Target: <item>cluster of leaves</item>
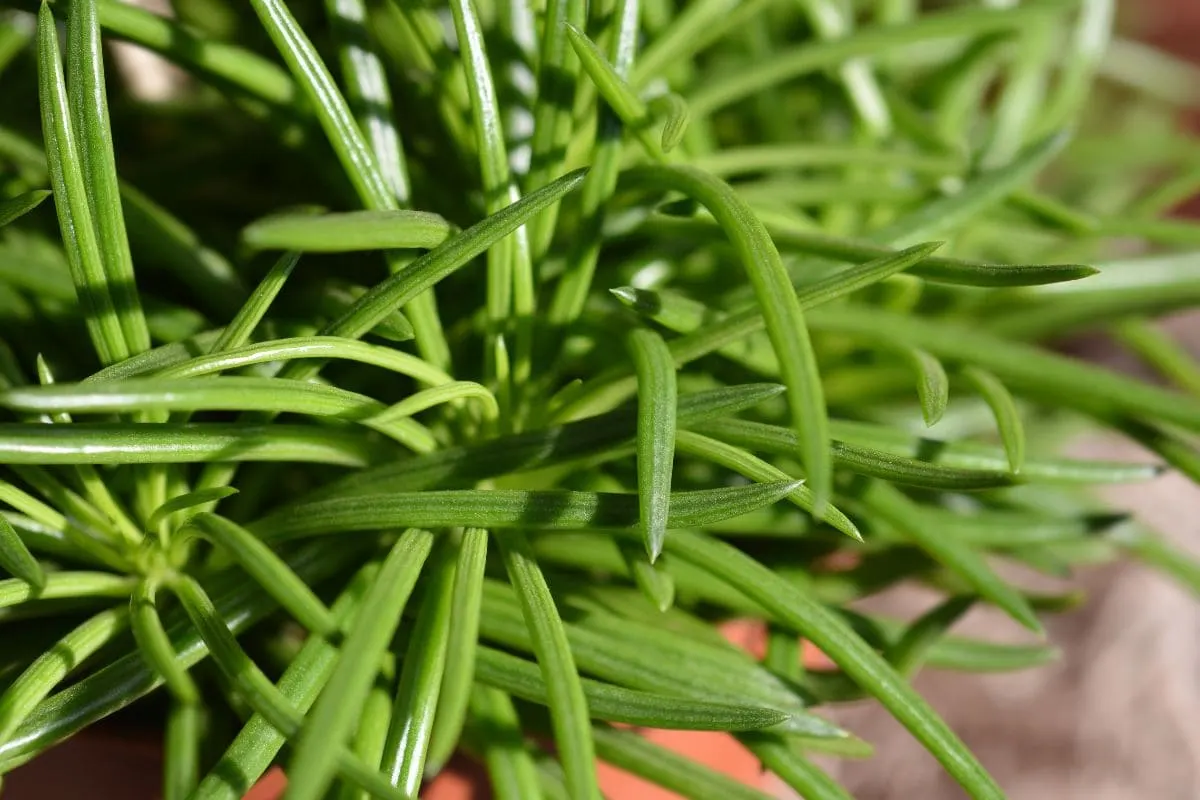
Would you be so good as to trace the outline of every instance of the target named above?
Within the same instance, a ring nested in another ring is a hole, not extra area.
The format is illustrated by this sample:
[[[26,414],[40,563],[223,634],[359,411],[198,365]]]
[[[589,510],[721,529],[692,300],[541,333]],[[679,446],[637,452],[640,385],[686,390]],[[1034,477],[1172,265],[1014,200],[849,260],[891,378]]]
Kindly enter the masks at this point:
[[[497,798],[597,798],[597,758],[691,798],[764,798],[615,724],[730,731],[769,769],[810,800],[847,797],[810,759],[812,753],[864,756],[871,746],[820,717],[821,706],[871,696],[885,706],[974,798],[1002,796],[975,758],[907,683],[917,669],[1010,670],[1052,659],[1047,645],[1001,645],[946,634],[973,603],[992,604],[1029,629],[1078,598],[1029,594],[996,574],[998,559],[1063,577],[1075,566],[1133,553],[1197,587],[1197,568],[1120,514],[1097,509],[1080,487],[1152,478],[1162,465],[1064,460],[1054,450],[1082,425],[1115,430],[1200,480],[1200,370],[1148,320],[1200,301],[1200,227],[1161,215],[1200,186],[1200,145],[1175,132],[1173,115],[1200,82],[1185,66],[1112,34],[1114,0],[924,3],[917,0],[597,0],[303,1],[174,0],[170,20],[116,0],[2,1],[0,23],[3,117],[0,133],[0,465],[0,655],[0,774],[154,691],[167,698],[165,797],[236,800],[278,759],[288,771],[288,798],[410,797],[460,749],[485,763]],[[1054,352],[1048,344],[1089,327],[1110,331],[1176,387],[1139,382]],[[902,582],[934,587],[946,600],[912,622],[853,612],[847,604]],[[107,56],[106,40],[129,41],[174,63],[173,90],[156,100]],[[714,623],[734,615],[766,620],[771,635],[761,662],[723,642]],[[816,643],[837,669],[805,671],[799,638]]]

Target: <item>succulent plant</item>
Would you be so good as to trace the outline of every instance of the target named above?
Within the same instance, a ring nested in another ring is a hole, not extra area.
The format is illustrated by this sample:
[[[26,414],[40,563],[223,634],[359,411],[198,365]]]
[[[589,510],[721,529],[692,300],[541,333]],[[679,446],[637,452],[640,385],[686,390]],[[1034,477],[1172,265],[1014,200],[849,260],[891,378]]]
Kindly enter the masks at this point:
[[[0,23],[0,409],[0,744],[0,774],[151,694],[165,743],[164,797],[236,800],[277,761],[289,776],[287,799],[411,797],[459,751],[484,763],[496,798],[598,798],[597,758],[693,799],[766,796],[641,738],[627,726],[729,731],[775,775],[810,800],[847,797],[810,756],[868,754],[871,745],[822,716],[829,705],[870,697],[888,709],[974,798],[1003,796],[982,765],[909,684],[920,668],[1000,672],[1053,659],[1050,643],[999,644],[949,632],[972,605],[991,604],[1031,631],[1080,597],[1031,593],[996,568],[1005,562],[1064,577],[1078,566],[1133,555],[1200,589],[1198,567],[1089,490],[1100,484],[1148,480],[1168,466],[1200,479],[1200,369],[1151,320],[1200,301],[1200,226],[1163,215],[1200,187],[1200,145],[1176,130],[1175,115],[1200,84],[1188,67],[1113,33],[1113,0],[953,3],[912,0],[594,0],[326,0],[173,0],[169,18],[117,0],[2,1]],[[1057,345],[1084,331],[1108,332],[1162,376],[1151,383],[1084,362]],[[916,620],[856,611],[856,601],[901,583],[931,586],[945,599]],[[1070,438],[1097,429],[1133,438],[1158,458],[1115,464],[1062,456]],[[768,623],[767,653],[759,660],[722,640],[716,624],[736,616]],[[816,645],[834,668],[804,669],[800,640]],[[125,41],[172,62],[136,62]],[[171,88],[155,96],[145,82],[166,75]]]

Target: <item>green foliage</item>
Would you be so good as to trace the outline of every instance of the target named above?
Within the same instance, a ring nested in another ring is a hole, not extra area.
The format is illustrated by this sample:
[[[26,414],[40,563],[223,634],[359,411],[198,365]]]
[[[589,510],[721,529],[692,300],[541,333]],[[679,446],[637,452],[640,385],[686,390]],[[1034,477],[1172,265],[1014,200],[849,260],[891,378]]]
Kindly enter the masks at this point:
[[[598,798],[597,758],[695,800],[765,796],[611,724],[732,732],[776,776],[810,799],[848,796],[809,755],[867,756],[871,746],[821,716],[833,704],[871,698],[897,717],[972,798],[1003,797],[977,759],[909,684],[923,666],[977,673],[1030,668],[1057,657],[1048,643],[1001,644],[955,636],[952,626],[973,605],[993,605],[1038,637],[1044,617],[1078,601],[1029,593],[994,567],[1005,560],[1069,576],[1073,565],[1131,555],[1200,593],[1200,566],[1086,491],[1101,484],[1151,480],[1164,465],[1072,460],[1056,451],[1080,429],[1125,434],[1200,481],[1200,368],[1152,320],[1200,302],[1199,225],[1160,215],[1200,186],[1200,144],[1168,131],[1196,76],[1166,56],[1101,58],[1114,33],[1112,0],[1036,0],[991,6],[913,2],[834,2],[593,0],[415,2],[178,0],[171,20],[115,0],[0,1],[0,632],[0,775],[154,691],[164,693],[165,797],[236,800],[275,762],[290,774],[289,798],[412,797],[460,751],[483,762],[498,798]],[[1123,376],[1054,350],[1062,334],[1110,330],[1171,387]],[[926,585],[944,600],[914,621],[863,616],[848,604],[900,583]],[[123,39],[158,53],[186,76],[161,100],[108,43]],[[725,643],[715,626],[747,615],[769,626],[763,660]],[[799,639],[811,641],[835,664],[831,672],[801,669]]]

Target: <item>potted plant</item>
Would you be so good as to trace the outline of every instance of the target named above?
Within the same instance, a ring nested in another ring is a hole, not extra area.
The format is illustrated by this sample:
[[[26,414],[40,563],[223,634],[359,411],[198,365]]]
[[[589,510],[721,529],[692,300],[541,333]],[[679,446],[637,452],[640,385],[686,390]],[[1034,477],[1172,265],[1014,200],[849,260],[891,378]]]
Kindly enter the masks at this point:
[[[237,800],[268,774],[286,799],[413,796],[470,763],[496,798],[598,798],[609,767],[686,798],[767,797],[763,790],[664,746],[638,730],[710,731],[738,747],[726,752],[811,799],[848,796],[812,758],[869,756],[871,744],[823,716],[827,706],[868,698],[882,704],[973,798],[1001,798],[1002,787],[909,683],[922,667],[999,672],[1054,659],[1041,618],[1077,605],[1077,593],[1037,593],[1006,577],[1005,563],[1061,577],[1081,566],[1132,555],[1200,588],[1197,565],[1090,490],[1176,470],[1197,479],[1200,371],[1151,320],[1197,302],[1196,224],[1162,216],[1200,184],[1196,143],[1173,127],[1178,107],[1195,97],[1188,67],[1124,41],[1107,51],[1116,3],[1033,0],[1018,4],[841,3],[554,1],[412,3],[176,0],[169,17],[114,0],[5,1],[0,29],[2,205],[0,209],[0,410],[0,774],[10,773],[121,711],[161,725],[164,797]],[[1053,349],[1065,336],[1094,328],[1113,332],[1162,376],[1162,383],[1127,377]],[[1152,455],[1129,463],[1065,458],[1060,445],[1083,429],[1129,436]],[[138,70],[104,57],[110,39],[157,52],[176,72],[162,98],[137,91]],[[855,601],[909,582],[935,589],[940,601],[914,620],[863,612]],[[975,605],[996,607],[1032,636],[1016,646],[950,632]],[[759,627],[745,650],[721,635],[731,619]],[[641,796],[650,789],[604,784],[613,797]]]

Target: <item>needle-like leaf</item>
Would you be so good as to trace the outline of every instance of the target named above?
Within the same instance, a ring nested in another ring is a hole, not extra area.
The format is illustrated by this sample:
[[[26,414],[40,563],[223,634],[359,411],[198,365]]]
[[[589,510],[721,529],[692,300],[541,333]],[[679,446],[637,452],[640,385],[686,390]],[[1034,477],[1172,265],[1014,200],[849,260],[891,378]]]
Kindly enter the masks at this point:
[[[41,566],[23,542],[17,532],[7,520],[0,516],[0,567],[16,578],[24,581],[36,590],[44,589],[46,582],[46,576]]]
[[[729,185],[692,167],[644,167],[629,174],[635,183],[682,192],[706,206],[717,220],[736,249],[754,289],[760,311],[780,365],[781,376],[788,389],[788,399],[793,425],[798,432],[799,454],[807,472],[809,484],[814,496],[814,513],[819,519],[824,516],[832,486],[832,472],[827,425],[827,412],[823,398],[819,373],[801,307],[774,244],[762,223]]]
[[[288,771],[290,780],[287,800],[304,800],[321,797],[335,775],[338,754],[351,732],[355,719],[365,700],[382,656],[400,621],[401,615],[432,546],[433,534],[415,529],[406,531],[393,546],[364,598],[363,605],[372,611],[369,615],[361,615],[348,634],[333,672],[296,737]]]
[[[926,426],[933,426],[942,418],[948,402],[949,392],[949,380],[944,367],[937,358],[924,350],[901,347],[896,351],[917,375],[917,394],[921,406],[922,416]]]
[[[403,210],[381,210],[320,214],[293,214],[268,217],[248,225],[242,235],[248,245],[260,249],[275,249],[327,253],[396,249],[431,249],[443,243],[454,231],[453,226],[443,218],[433,213]]]
[[[187,705],[197,705],[200,700],[199,690],[185,667],[177,661],[176,652],[164,627],[157,606],[157,602],[160,585],[153,579],[142,579],[130,599],[130,612],[131,626],[141,652],[150,666],[160,676],[170,692],[179,703]]]
[[[992,411],[1011,471],[1015,474],[1020,473],[1023,467],[1025,458],[1025,431],[1014,399],[1001,382],[987,371],[971,367],[963,369],[963,376],[983,398]]]
[[[635,365],[638,383],[637,461],[640,508],[639,513],[645,548],[652,565],[661,552],[668,518],[675,445],[677,395],[675,369],[668,347],[660,335],[650,330],[638,329],[629,334],[628,347]]]
[[[426,762],[426,771],[436,775],[449,760],[462,732],[471,698],[471,687],[474,680],[480,610],[487,552],[488,533],[479,528],[467,528],[460,537],[451,608],[443,681],[433,722]]]
[[[126,609],[114,608],[99,613],[77,626],[56,642],[54,647],[38,657],[15,678],[0,698],[0,742],[6,741],[40,702],[74,671],[78,669],[102,647],[124,631],[130,620]]]
[[[789,624],[815,644],[857,683],[876,698],[929,749],[948,771],[973,797],[1001,800],[1003,793],[970,752],[923,700],[897,676],[891,668],[843,622],[801,590],[733,547],[699,535],[688,533],[673,538],[668,544],[669,551],[705,569],[738,589]]]
[[[332,613],[308,586],[269,548],[243,528],[228,520],[210,513],[200,513],[188,521],[188,525],[220,548],[228,552],[241,567],[287,611],[311,633],[328,637],[338,631],[338,625]]]
[[[595,768],[595,758],[590,729],[588,702],[577,670],[573,652],[552,594],[524,533],[518,530],[498,540],[506,571],[514,587],[523,620],[546,687],[546,696],[553,724],[554,738],[571,796],[578,799],[600,797]]]
[[[131,353],[112,292],[109,277],[105,272],[102,253],[95,229],[76,129],[72,116],[63,71],[55,23],[49,6],[43,2],[38,15],[38,61],[39,91],[46,156],[68,263],[92,342],[102,362],[107,365],[128,358]]]
[[[558,490],[531,491],[515,490],[451,490],[357,495],[339,499],[321,500],[289,506],[252,525],[250,530],[268,542],[307,536],[402,527],[451,527],[569,529],[625,529],[637,526],[639,515],[638,495]],[[793,492],[802,482],[793,480],[672,493],[669,528],[700,527],[769,505]]]
[[[7,225],[38,207],[52,193],[48,190],[32,190],[21,195],[0,201],[0,227]]]
[[[390,782],[409,796],[415,796],[423,778],[432,729],[445,671],[454,596],[457,555],[456,548],[448,546],[449,540],[442,540],[430,559],[428,584],[412,632],[413,640],[422,644],[420,652],[409,652],[405,658],[390,717],[390,724],[383,750],[382,767]]]
[[[126,232],[109,120],[98,14],[98,0],[82,0],[69,4],[67,35],[68,54],[66,76],[70,109],[78,139],[75,147],[81,162],[91,217],[94,223],[104,274],[129,353],[136,354],[150,349],[150,337],[135,280],[132,257]]]

